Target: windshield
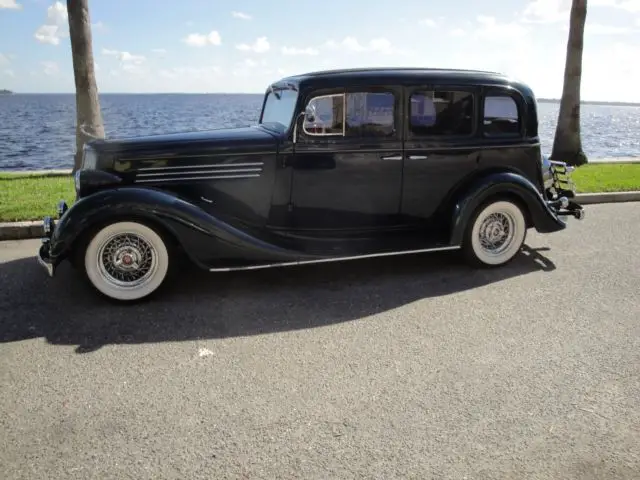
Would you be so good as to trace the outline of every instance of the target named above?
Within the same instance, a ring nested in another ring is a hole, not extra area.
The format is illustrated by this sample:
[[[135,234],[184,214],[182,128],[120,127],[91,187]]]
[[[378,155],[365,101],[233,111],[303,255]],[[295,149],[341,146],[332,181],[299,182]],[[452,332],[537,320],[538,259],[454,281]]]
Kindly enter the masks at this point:
[[[281,89],[270,91],[267,95],[262,114],[261,124],[275,123],[281,125],[285,130],[289,128],[294,113],[298,92],[292,89]]]

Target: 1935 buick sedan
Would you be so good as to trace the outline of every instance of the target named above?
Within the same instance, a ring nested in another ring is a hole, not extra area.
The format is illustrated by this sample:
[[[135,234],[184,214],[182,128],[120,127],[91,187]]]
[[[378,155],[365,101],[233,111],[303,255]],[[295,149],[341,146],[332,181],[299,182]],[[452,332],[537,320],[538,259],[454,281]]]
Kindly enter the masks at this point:
[[[519,251],[530,228],[546,234],[567,228],[566,216],[583,219],[583,208],[576,202],[569,168],[563,162],[550,162],[541,152],[535,95],[527,85],[496,73],[464,70],[379,68],[323,71],[284,78],[267,87],[257,126],[95,141],[85,146],[82,168],[75,173],[76,197],[71,205],[61,201],[56,218],[44,218],[45,235],[37,257],[51,277],[62,260],[69,259],[101,294],[120,301],[138,300],[155,292],[163,283],[178,250],[197,265],[212,272],[255,269],[457,249],[476,267],[493,267],[509,263]]]

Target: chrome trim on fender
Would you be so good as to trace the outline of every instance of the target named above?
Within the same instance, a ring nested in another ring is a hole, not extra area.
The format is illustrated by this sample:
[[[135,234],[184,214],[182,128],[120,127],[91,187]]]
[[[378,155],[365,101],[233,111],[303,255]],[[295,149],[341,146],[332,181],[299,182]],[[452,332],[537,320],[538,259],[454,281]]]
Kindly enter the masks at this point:
[[[138,171],[165,170],[186,169],[192,169],[196,170],[203,169],[211,169],[209,168],[218,169],[227,168],[250,167],[260,167],[264,165],[264,162],[250,162],[246,163],[232,163],[228,164],[222,163],[213,164],[193,165],[172,166],[152,167],[144,167],[135,170]]]
[[[133,182],[138,183],[152,183],[171,182],[180,181],[203,180],[214,180],[237,179],[246,179],[260,177],[260,174],[249,174],[245,175],[218,175],[206,176],[188,177],[166,178],[153,178],[137,179]]]
[[[452,246],[413,250],[388,252],[344,257],[335,257],[309,260],[305,260],[290,262],[285,262],[269,264],[234,267],[216,268],[210,268],[209,272],[219,272],[242,271],[294,266],[336,262],[362,259],[382,257],[404,255],[431,252],[457,250],[462,246]]]
[[[175,172],[176,171],[169,172],[165,172],[143,173],[136,174],[136,178],[145,177],[173,176],[192,175],[197,174],[201,175],[212,174],[220,174],[241,173],[260,172],[263,170],[260,168],[241,168],[237,169],[231,169],[225,170],[221,169],[217,170],[191,171]]]

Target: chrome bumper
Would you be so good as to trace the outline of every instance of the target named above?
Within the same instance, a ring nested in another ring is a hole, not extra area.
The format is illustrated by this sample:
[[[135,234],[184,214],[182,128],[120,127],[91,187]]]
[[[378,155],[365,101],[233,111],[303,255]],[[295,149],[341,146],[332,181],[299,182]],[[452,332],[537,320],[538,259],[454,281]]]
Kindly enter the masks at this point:
[[[50,256],[50,250],[51,240],[55,227],[55,221],[52,217],[48,216],[43,219],[42,225],[43,231],[42,243],[38,251],[37,258],[38,263],[45,269],[49,277],[53,277],[55,272],[55,265]],[[60,201],[57,207],[58,219],[67,211],[68,207],[65,201]]]
[[[547,204],[554,212],[557,216],[572,216],[579,220],[583,220],[585,215],[583,207],[574,200],[576,193],[576,187],[571,177],[571,173],[576,169],[563,162],[549,160],[549,175],[545,185],[545,195],[547,200]]]

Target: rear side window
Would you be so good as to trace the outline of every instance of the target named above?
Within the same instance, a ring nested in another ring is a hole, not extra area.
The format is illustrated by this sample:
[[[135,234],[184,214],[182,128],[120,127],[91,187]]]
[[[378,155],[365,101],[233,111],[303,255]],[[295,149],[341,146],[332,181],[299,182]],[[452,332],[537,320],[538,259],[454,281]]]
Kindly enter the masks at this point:
[[[409,130],[412,135],[419,136],[459,136],[467,136],[473,132],[473,122],[474,110],[473,93],[461,91],[451,91],[425,90],[412,93],[410,100],[410,115]]]
[[[520,134],[521,119],[520,118],[517,104],[513,97],[506,95],[490,95],[485,97],[483,125],[484,134],[488,136],[516,136]]]

